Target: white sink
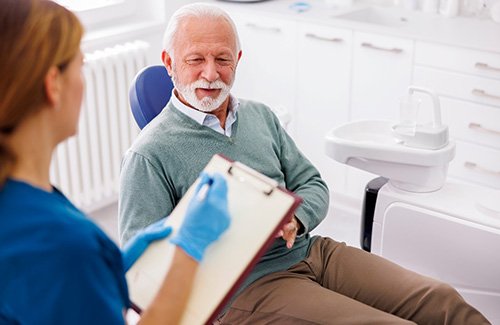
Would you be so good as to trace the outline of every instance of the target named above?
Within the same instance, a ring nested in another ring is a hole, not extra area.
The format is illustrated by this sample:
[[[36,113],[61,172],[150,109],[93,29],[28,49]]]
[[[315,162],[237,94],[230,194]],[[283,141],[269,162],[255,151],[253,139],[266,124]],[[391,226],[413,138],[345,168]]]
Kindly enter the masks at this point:
[[[369,7],[362,9],[356,10],[348,13],[335,16],[333,18],[343,19],[373,24],[388,26],[394,27],[403,26],[407,24],[409,20],[408,13],[404,11],[396,9],[388,8],[383,8]]]
[[[342,163],[386,177],[395,186],[404,190],[416,192],[428,192],[437,190],[442,187],[446,178],[448,164],[453,158],[455,154],[455,144],[451,141],[443,147],[438,149],[423,149],[406,146],[403,142],[395,138],[392,131],[396,121],[384,120],[362,120],[348,123],[336,128],[328,133],[326,137],[326,154],[333,159]]]

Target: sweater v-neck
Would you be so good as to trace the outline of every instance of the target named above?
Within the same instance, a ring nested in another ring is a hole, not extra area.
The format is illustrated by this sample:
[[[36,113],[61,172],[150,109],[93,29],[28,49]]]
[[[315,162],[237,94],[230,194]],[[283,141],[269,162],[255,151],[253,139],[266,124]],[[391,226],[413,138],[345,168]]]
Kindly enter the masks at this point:
[[[208,130],[218,138],[225,139],[230,142],[234,142],[238,132],[238,125],[240,117],[241,116],[237,116],[232,126],[231,135],[232,136],[228,136],[217,131],[205,125],[201,124],[194,120],[190,117],[183,113],[174,106],[171,101],[167,105],[167,114],[171,113],[175,118],[179,119],[180,122],[188,124],[189,127],[194,127],[203,130]]]

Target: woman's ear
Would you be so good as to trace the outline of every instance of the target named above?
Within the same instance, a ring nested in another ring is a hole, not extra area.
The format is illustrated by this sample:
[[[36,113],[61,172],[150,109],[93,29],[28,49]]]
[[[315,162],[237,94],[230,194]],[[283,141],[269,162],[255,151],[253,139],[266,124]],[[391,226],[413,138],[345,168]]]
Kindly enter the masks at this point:
[[[61,71],[56,67],[54,66],[50,68],[45,77],[45,90],[46,96],[48,103],[51,107],[59,107],[60,100],[61,96],[62,88]]]

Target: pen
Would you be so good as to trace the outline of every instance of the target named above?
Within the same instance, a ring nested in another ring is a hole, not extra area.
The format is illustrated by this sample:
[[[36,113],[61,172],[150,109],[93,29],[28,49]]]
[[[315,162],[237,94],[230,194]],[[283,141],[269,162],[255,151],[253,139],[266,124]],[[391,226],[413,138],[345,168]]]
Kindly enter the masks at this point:
[[[210,178],[207,183],[203,184],[199,191],[198,192],[196,197],[198,201],[200,201],[204,200],[206,196],[209,189],[213,182],[213,179]]]

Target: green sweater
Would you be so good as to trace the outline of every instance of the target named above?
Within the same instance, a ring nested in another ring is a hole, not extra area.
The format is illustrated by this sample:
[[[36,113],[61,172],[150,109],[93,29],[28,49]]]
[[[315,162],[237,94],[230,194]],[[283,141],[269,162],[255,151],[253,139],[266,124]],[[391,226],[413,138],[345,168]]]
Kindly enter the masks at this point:
[[[213,155],[219,153],[233,160],[241,162],[273,179],[303,199],[295,214],[305,228],[304,235],[299,236],[291,249],[286,248],[286,242],[281,238],[277,239],[263,257],[243,284],[242,289],[257,279],[272,272],[282,271],[299,262],[306,257],[313,239],[307,234],[320,223],[326,215],[329,201],[329,195],[327,187],[316,168],[305,158],[288,135],[280,125],[279,121],[269,108],[256,102],[241,100],[237,118],[232,128],[232,136],[228,137],[198,123],[175,108],[170,101],[164,110],[141,131],[140,135],[126,154],[122,163],[120,186],[119,221],[121,241],[125,242],[136,232],[170,213],[209,161]],[[258,231],[257,224],[253,231]]]

